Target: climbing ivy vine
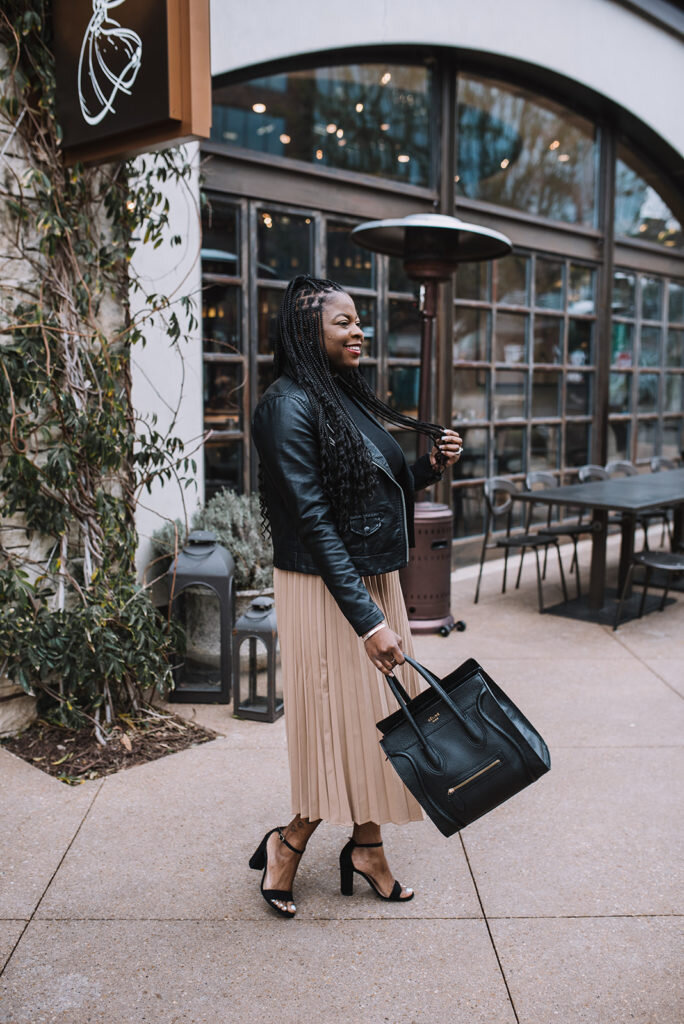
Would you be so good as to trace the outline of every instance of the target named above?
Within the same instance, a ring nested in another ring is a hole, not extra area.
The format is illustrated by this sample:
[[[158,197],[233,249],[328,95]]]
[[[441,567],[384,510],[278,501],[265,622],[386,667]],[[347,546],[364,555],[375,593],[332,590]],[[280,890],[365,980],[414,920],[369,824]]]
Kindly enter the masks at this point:
[[[134,511],[141,491],[160,478],[189,480],[195,467],[178,437],[161,435],[152,420],[137,422],[131,402],[131,350],[144,342],[149,316],[163,317],[171,344],[179,344],[195,323],[189,299],[173,305],[167,296],[141,295],[144,313],[133,316],[128,303],[129,290],[142,287],[130,269],[136,243],[158,246],[172,237],[165,184],[186,180],[190,169],[181,151],[168,150],[134,163],[119,162],[100,167],[64,166],[54,105],[55,87],[48,0],[5,0],[0,15],[0,150],[0,222],[7,267],[17,267],[11,292],[5,294],[0,325],[0,522],[0,672],[41,697],[67,725],[91,721],[101,743],[118,714],[140,710],[153,689],[169,684],[171,661],[180,639],[136,581]],[[10,545],[6,538],[24,529],[26,545]]]

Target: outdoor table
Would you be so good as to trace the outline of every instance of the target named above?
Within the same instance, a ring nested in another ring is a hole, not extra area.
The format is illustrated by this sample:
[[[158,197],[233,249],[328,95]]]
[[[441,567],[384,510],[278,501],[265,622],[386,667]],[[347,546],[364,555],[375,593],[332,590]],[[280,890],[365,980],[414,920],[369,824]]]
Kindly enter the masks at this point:
[[[609,511],[622,513],[622,533],[619,568],[619,589],[623,585],[634,551],[634,533],[637,517],[642,513],[661,507],[674,507],[673,549],[678,550],[682,541],[684,521],[684,468],[570,485],[520,492],[515,498],[534,504],[560,505],[592,510],[591,534],[592,538],[592,549],[588,603],[591,611],[603,608],[605,586],[607,521]]]

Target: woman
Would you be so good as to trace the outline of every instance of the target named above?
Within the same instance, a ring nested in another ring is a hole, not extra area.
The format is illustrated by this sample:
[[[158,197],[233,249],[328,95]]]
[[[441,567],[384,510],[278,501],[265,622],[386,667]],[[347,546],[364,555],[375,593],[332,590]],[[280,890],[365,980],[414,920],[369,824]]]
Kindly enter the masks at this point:
[[[340,855],[342,893],[352,893],[354,871],[364,877],[380,898],[396,901],[411,900],[414,892],[395,881],[382,850],[381,824],[421,820],[422,812],[382,754],[375,722],[389,714],[388,689],[382,677],[404,661],[402,646],[410,650],[410,634],[397,571],[406,564],[413,537],[413,492],[440,479],[442,469],[458,460],[462,441],[457,433],[401,415],[378,400],[359,371],[364,337],[352,298],[335,283],[299,275],[287,288],[279,314],[275,359],[276,380],[261,398],[254,415],[253,436],[261,461],[262,507],[270,525],[274,551],[274,583],[282,659],[286,727],[294,818],[287,827],[270,830],[249,862],[251,867],[262,871],[261,892],[271,907],[285,917],[295,916],[292,885],[302,852],[320,821],[353,826],[352,837]],[[400,447],[374,416],[437,438],[432,450],[409,469]],[[412,697],[421,687],[414,671],[402,673],[402,681]]]

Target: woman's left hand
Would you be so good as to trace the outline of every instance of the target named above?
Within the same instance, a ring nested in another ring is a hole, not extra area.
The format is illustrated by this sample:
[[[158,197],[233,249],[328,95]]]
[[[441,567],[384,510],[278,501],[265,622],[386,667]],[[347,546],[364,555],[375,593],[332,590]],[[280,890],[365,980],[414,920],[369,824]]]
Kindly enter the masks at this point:
[[[454,465],[460,458],[463,448],[462,438],[458,433],[446,427],[440,440],[432,449],[430,453],[430,460],[433,468],[438,469],[448,466]],[[437,457],[439,451],[443,457],[443,461],[441,465]]]

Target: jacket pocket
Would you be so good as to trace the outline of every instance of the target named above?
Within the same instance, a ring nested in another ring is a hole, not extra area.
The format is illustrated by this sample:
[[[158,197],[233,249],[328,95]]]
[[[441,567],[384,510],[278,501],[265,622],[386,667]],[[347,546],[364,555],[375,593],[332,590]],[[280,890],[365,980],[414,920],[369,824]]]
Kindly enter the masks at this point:
[[[349,524],[350,532],[358,536],[365,537],[369,537],[376,533],[381,528],[383,521],[381,516],[375,513],[367,513],[350,517]]]

